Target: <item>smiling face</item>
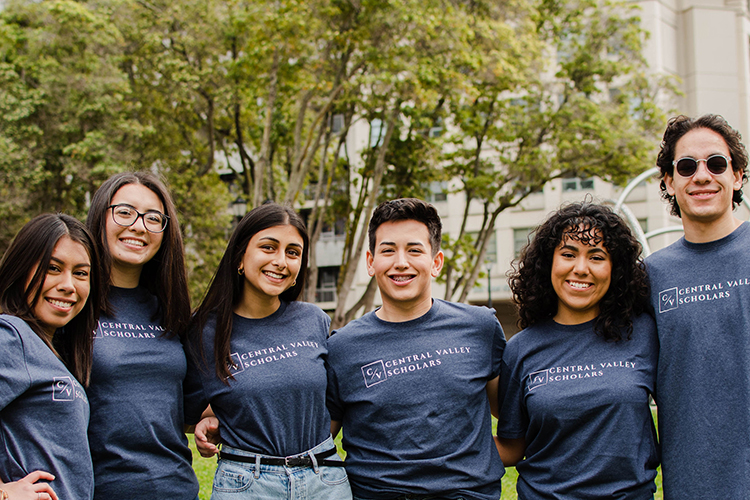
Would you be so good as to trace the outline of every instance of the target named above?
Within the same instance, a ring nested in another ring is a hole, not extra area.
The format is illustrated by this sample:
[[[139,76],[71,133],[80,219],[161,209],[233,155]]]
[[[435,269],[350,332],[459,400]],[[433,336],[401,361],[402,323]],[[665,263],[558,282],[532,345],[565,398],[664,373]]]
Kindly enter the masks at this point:
[[[277,309],[280,302],[279,295],[292,286],[296,279],[300,269],[304,247],[303,239],[298,231],[294,226],[286,224],[268,228],[261,231],[252,236],[247,246],[239,267],[244,276],[242,302],[250,305],[265,304]]]
[[[558,310],[553,319],[559,324],[580,324],[591,320],[597,317],[599,313],[599,303],[609,289],[611,278],[612,263],[609,253],[603,246],[600,237],[588,241],[592,243],[599,241],[594,245],[587,244],[570,237],[568,233],[563,233],[562,241],[553,254],[551,277],[552,286],[558,298]]]
[[[152,233],[146,230],[141,216],[129,227],[123,227],[115,223],[112,217],[112,209],[107,209],[106,224],[107,243],[112,262],[112,283],[116,286],[128,288],[133,288],[138,285],[143,266],[155,256],[161,246],[164,233]],[[139,212],[156,211],[164,213],[164,207],[158,196],[148,188],[139,184],[126,184],[118,190],[112,198],[110,205],[127,204],[133,207]]]
[[[39,321],[44,330],[51,338],[56,330],[64,326],[69,322],[83,309],[90,292],[90,281],[91,263],[89,255],[84,246],[64,235],[58,242],[53,251],[51,258],[41,289],[41,296],[33,306],[33,314]],[[36,270],[34,269],[29,275],[30,282]],[[28,295],[33,298],[33,292]]]
[[[716,239],[730,233],[737,225],[732,213],[732,193],[742,187],[742,173],[733,171],[731,163],[722,174],[715,175],[708,170],[705,162],[701,161],[695,173],[690,177],[684,177],[674,171],[672,175],[665,174],[664,181],[668,194],[674,196],[679,206],[687,238],[692,241],[705,241],[703,237],[693,236],[697,233],[711,233],[708,238]],[[674,160],[690,156],[695,159],[704,159],[716,154],[720,154],[731,158],[729,148],[721,135],[707,128],[697,128],[688,132],[679,139],[675,145]]]
[[[426,225],[414,220],[398,220],[383,223],[377,229],[374,253],[367,251],[367,264],[368,274],[375,277],[381,294],[383,306],[378,312],[379,318],[391,321],[405,321],[417,318],[429,311],[432,304],[431,295],[432,278],[437,277],[443,265],[443,252],[438,252],[433,257],[429,237],[429,232]]]

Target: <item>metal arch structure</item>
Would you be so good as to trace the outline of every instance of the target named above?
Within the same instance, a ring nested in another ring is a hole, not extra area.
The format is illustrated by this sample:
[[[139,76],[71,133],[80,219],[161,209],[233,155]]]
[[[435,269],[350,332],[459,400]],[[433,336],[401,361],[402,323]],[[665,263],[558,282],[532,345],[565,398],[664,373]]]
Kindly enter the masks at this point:
[[[672,232],[682,232],[684,228],[680,225],[674,225],[661,228],[644,233],[636,217],[625,203],[626,199],[635,188],[642,182],[652,177],[660,172],[659,167],[653,167],[640,174],[629,182],[614,205],[614,211],[622,216],[627,221],[643,249],[643,258],[649,256],[651,252],[648,240],[653,237]],[[742,204],[750,211],[750,202],[747,197],[743,197]]]

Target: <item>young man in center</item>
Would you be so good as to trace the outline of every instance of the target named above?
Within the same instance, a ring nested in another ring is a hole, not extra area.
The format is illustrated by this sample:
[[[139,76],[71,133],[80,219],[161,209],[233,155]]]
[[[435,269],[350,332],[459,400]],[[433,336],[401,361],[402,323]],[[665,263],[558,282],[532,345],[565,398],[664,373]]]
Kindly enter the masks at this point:
[[[497,414],[497,385],[505,339],[502,329],[492,309],[453,303],[431,298],[432,279],[441,271],[444,257],[440,250],[441,221],[434,207],[418,199],[397,199],[377,206],[369,225],[368,273],[376,279],[381,293],[382,307],[344,326],[329,339],[329,376],[328,401],[334,437],[343,424],[343,444],[347,454],[345,463],[355,500],[433,499],[496,500],[501,496],[501,479],[504,469],[494,444],[491,428],[491,412]]]

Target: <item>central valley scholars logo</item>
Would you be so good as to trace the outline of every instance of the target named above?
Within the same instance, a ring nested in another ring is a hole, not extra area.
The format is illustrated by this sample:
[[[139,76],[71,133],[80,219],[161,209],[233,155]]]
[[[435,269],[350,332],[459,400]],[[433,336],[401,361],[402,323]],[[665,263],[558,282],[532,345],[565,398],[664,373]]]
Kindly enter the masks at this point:
[[[243,352],[239,352],[231,353],[228,362],[228,369],[232,375],[249,369],[299,356],[298,350],[301,352],[307,349],[320,349],[320,343],[313,341],[305,341],[291,342],[270,347]]]
[[[528,390],[531,391],[536,388],[543,385],[547,385],[549,378],[549,370],[545,369],[530,374],[528,380]]]
[[[716,300],[728,299],[732,297],[737,297],[738,289],[736,288],[750,285],[750,278],[743,278],[739,279],[732,279],[719,282],[681,287],[675,287],[663,290],[659,294],[659,313],[663,313],[674,310],[681,306],[685,306],[695,303],[710,302]]]
[[[384,360],[378,360],[367,364],[361,367],[362,374],[364,378],[365,386],[369,388],[395,376],[419,371],[436,367],[442,365],[444,361],[442,357],[453,355],[470,354],[471,347],[466,346],[443,349],[437,349],[416,354],[411,354],[400,358]]]
[[[76,386],[76,384],[70,376],[53,377],[52,389],[53,389],[52,397],[53,401],[73,401],[77,398],[87,401],[86,400],[85,394],[81,388]]]
[[[678,303],[677,286],[660,292],[659,295],[659,312],[661,313],[669,311],[678,308]]]
[[[94,339],[112,338],[143,339],[154,339],[163,334],[165,329],[159,325],[149,324],[137,324],[121,322],[107,321],[99,321],[98,327],[94,332]]]
[[[63,377],[54,377],[53,386],[53,401],[74,401],[74,386],[71,377],[65,376]]]
[[[387,378],[385,366],[382,360],[380,360],[361,367],[364,378],[366,387],[370,387],[386,380]]]

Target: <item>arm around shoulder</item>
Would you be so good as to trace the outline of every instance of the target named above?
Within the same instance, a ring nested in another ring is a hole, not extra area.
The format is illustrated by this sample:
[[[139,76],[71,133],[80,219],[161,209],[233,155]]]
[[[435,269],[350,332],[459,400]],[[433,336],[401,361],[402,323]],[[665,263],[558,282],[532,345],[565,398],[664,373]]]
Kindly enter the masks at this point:
[[[524,438],[510,439],[506,438],[502,438],[495,436],[494,439],[497,449],[503,463],[507,467],[516,466],[518,462],[522,460],[524,456],[526,446]]]

